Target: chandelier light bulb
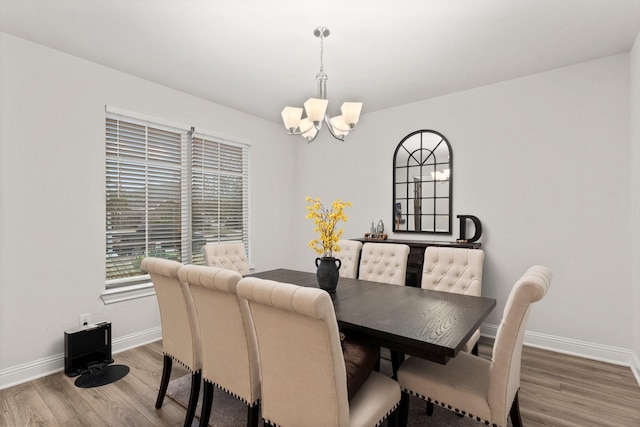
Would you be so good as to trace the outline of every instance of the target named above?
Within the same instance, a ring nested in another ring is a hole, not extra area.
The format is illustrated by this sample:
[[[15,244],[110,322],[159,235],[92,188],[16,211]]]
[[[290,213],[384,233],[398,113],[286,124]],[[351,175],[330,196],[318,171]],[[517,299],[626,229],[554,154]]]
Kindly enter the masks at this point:
[[[290,131],[288,132],[293,133],[300,125],[303,110],[302,108],[292,107],[287,106],[283,109],[281,113],[285,127]]]
[[[350,129],[354,128],[358,121],[361,113],[362,103],[358,102],[344,102],[341,108],[342,115],[344,119],[344,122],[348,125]]]
[[[349,133],[349,128],[347,124],[346,124],[343,116],[342,115],[340,116],[336,116],[330,119],[330,122],[333,128],[334,133],[335,135],[344,137],[345,136]]]
[[[306,138],[309,143],[317,136],[318,130],[314,125],[312,121],[307,118],[300,120],[300,127],[301,135]]]
[[[328,100],[315,98],[310,98],[304,103],[304,107],[307,115],[307,118],[311,121],[317,126],[322,121],[325,116],[328,104]]]

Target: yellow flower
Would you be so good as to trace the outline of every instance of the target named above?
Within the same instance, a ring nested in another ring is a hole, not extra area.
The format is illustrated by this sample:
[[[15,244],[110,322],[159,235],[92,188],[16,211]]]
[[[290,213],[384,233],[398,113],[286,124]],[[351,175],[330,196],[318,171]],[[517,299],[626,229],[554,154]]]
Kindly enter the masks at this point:
[[[332,203],[331,210],[324,208],[319,197],[313,199],[307,195],[305,199],[308,204],[306,208],[308,212],[306,216],[307,219],[313,219],[315,224],[314,231],[319,233],[319,239],[314,239],[309,242],[308,246],[313,249],[319,254],[326,256],[331,256],[333,251],[339,252],[340,250],[338,243],[343,233],[343,229],[336,229],[336,226],[339,221],[347,222],[347,217],[344,213],[344,208],[352,206],[351,202],[345,202],[339,199],[336,200]]]

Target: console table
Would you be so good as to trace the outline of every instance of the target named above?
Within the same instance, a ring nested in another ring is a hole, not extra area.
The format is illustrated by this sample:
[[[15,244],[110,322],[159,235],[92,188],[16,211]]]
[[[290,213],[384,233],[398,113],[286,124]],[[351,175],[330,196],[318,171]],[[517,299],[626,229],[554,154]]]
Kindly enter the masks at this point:
[[[451,247],[477,249],[481,248],[481,243],[477,242],[469,243],[463,243],[443,241],[400,240],[396,239],[392,239],[378,240],[362,238],[350,239],[366,243],[381,243],[404,244],[410,246],[410,252],[408,258],[406,277],[406,286],[420,287],[421,285],[424,255],[427,246]]]

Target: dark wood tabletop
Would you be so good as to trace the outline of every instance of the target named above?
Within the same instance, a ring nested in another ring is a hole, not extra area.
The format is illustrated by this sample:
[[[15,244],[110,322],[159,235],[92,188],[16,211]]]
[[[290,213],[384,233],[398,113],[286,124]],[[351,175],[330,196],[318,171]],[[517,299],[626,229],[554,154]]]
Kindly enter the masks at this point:
[[[340,330],[352,338],[372,343],[399,353],[416,356],[444,364],[457,354],[494,308],[497,302],[493,299],[449,293],[340,277],[336,292],[331,294]],[[311,273],[284,269],[279,269],[252,274],[249,276],[310,287],[318,287],[315,273]]]

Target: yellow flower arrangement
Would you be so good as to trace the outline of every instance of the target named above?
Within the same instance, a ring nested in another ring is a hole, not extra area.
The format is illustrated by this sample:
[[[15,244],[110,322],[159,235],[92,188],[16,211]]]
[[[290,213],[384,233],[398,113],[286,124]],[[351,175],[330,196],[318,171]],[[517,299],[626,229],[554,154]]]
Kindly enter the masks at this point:
[[[324,207],[319,197],[313,199],[307,195],[306,200],[309,204],[306,208],[308,212],[306,216],[307,219],[313,219],[315,223],[314,231],[319,233],[319,239],[314,239],[309,242],[308,246],[313,249],[318,253],[326,257],[331,257],[333,251],[339,252],[340,250],[338,243],[343,233],[344,229],[336,229],[337,223],[341,220],[347,222],[347,217],[344,213],[344,208],[352,206],[351,202],[345,202],[339,199],[335,200],[332,205],[330,210]]]

